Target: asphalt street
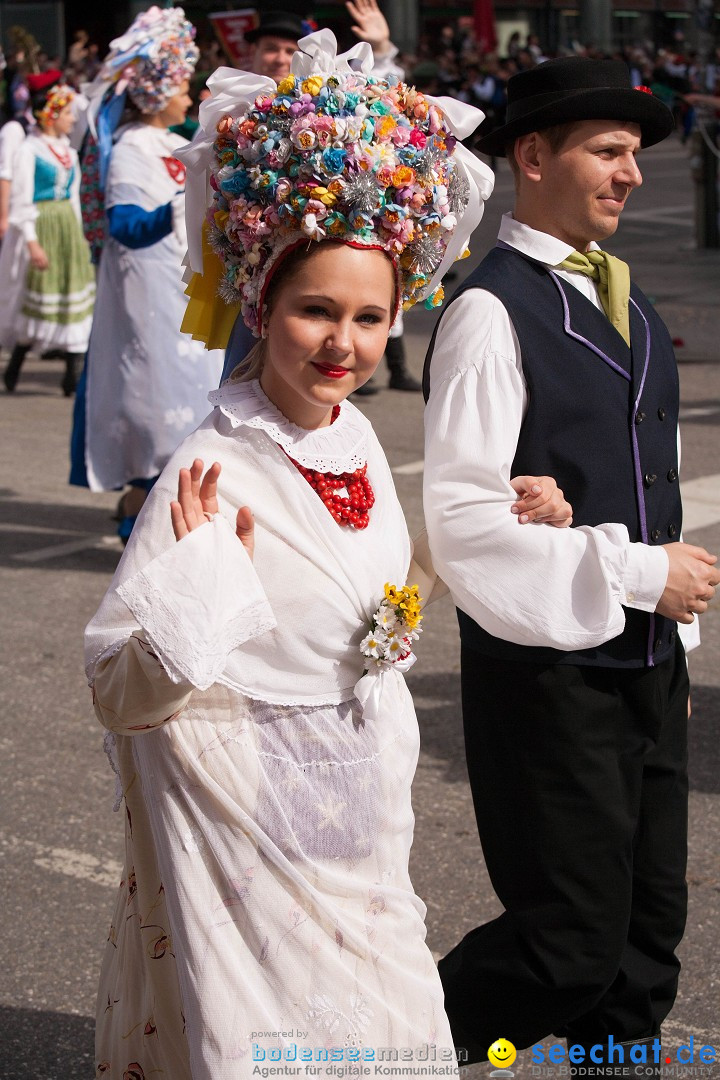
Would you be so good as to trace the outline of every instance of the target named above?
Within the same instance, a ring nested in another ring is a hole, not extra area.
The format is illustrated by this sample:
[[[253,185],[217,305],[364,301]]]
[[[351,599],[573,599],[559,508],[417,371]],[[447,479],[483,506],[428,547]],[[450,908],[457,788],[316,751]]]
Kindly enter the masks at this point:
[[[82,665],[82,631],[107,587],[121,553],[110,518],[117,498],[67,486],[68,444],[72,403],[61,396],[59,363],[30,358],[14,395],[0,395],[3,473],[0,483],[0,580],[2,608],[0,767],[2,880],[0,934],[0,1074],[1,1080],[89,1080],[94,1074],[92,1033],[96,980],[122,860],[122,817],[112,813],[113,778],[102,751],[102,732],[92,711]],[[631,262],[637,282],[652,297],[677,339],[682,391],[683,480],[687,540],[720,552],[720,456],[718,452],[720,331],[717,305],[720,253],[694,250],[692,218],[693,192],[686,151],[675,139],[640,156],[646,184],[633,195],[611,250]],[[428,941],[439,956],[467,931],[500,911],[484,869],[465,772],[459,702],[459,650],[454,610],[446,599],[429,610],[417,664],[409,676],[422,731],[422,752],[413,796],[417,820],[412,866],[415,887],[427,904]],[[669,1051],[690,1040],[720,1047],[717,944],[720,907],[720,748],[720,610],[716,601],[702,622],[703,645],[690,659],[694,709],[691,727],[690,915],[681,953],[684,968],[679,1000],[663,1031]],[[422,403],[419,395],[386,390],[361,402],[385,446],[413,533],[421,529]],[[464,276],[493,243],[500,214],[511,206],[510,174],[502,165],[495,194],[473,241],[473,257],[460,265]],[[406,321],[411,367],[418,374],[435,315],[414,311]],[[512,1070],[517,1078],[534,1076],[527,1052],[520,1055]],[[486,1064],[467,1071],[468,1078],[488,1075]],[[382,369],[374,380],[384,388],[388,376]]]

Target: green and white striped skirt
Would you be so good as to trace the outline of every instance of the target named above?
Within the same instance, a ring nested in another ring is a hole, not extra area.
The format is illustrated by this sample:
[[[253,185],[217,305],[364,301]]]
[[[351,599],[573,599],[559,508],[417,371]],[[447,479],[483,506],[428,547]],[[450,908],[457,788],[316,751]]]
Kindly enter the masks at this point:
[[[38,202],[37,237],[49,260],[49,268],[43,271],[29,267],[24,298],[19,319],[17,340],[36,344],[44,349],[57,348],[76,353],[85,353],[89,339],[95,295],[95,274],[81,226],[69,200]]]

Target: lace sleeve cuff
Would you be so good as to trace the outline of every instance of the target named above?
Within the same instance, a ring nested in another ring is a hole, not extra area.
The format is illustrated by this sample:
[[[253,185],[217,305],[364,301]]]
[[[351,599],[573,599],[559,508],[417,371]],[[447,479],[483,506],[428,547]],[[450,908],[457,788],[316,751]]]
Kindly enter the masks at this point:
[[[276,622],[264,591],[246,551],[227,521],[219,513],[207,526],[203,525],[165,551],[132,577],[118,587],[118,593],[147,635],[172,682],[186,681],[203,691],[218,680],[232,651],[250,638],[275,628]]]

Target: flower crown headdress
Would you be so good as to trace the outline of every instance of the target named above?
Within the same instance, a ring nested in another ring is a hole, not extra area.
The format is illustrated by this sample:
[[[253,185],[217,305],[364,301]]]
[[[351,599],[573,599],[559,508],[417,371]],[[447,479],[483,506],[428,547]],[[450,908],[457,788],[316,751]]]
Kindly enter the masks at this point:
[[[41,125],[55,121],[65,107],[73,102],[77,96],[76,92],[68,85],[61,84],[53,86],[51,90],[48,92],[46,102],[42,109],[37,113],[37,119]]]
[[[493,173],[459,143],[482,120],[482,112],[455,100],[430,98],[400,81],[372,76],[372,51],[365,43],[338,57],[333,33],[326,30],[301,38],[289,74],[277,87],[271,80],[223,68],[207,82],[213,96],[201,106],[200,121],[206,138],[178,152],[188,168],[187,210],[190,268],[203,273],[200,224],[205,217],[209,244],[222,263],[218,291],[226,302],[239,304],[245,322],[256,335],[262,330],[264,294],[272,273],[284,254],[300,243],[330,239],[384,249],[395,263],[403,307],[409,307],[421,300],[431,307],[443,302],[440,281],[450,263],[467,252],[467,240],[482,216],[483,203],[492,190]],[[213,194],[207,209],[207,183]]]
[[[194,43],[195,29],[186,18],[182,8],[176,7],[163,9],[153,6],[137,16],[125,34],[110,43],[110,50],[92,86],[102,87],[103,93],[114,83],[117,95],[126,90],[131,99],[141,112],[151,114],[161,111],[171,97],[177,93],[181,83],[192,75],[199,56],[199,50]]]

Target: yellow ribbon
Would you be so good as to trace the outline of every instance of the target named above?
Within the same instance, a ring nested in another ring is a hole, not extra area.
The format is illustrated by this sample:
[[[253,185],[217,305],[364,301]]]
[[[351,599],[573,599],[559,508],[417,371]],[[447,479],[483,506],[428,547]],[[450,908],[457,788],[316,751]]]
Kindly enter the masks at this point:
[[[630,276],[628,265],[618,258],[600,250],[596,250],[583,253],[575,251],[559,265],[564,269],[585,274],[597,283],[600,301],[607,316],[629,346],[630,342],[629,315]]]
[[[204,341],[207,349],[226,349],[233,325],[240,310],[240,303],[226,304],[218,294],[218,288],[223,272],[222,262],[209,245],[206,227],[203,226],[202,244],[203,262],[203,274],[194,273],[185,291],[189,299],[181,327],[181,332],[190,334],[194,340]]]

